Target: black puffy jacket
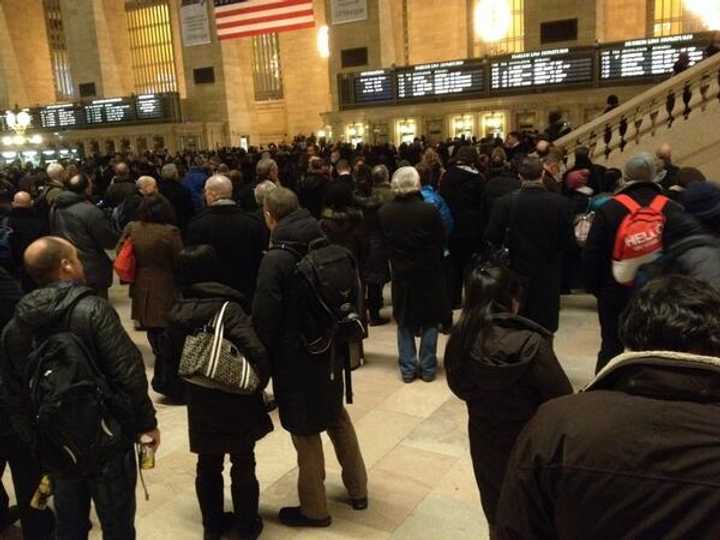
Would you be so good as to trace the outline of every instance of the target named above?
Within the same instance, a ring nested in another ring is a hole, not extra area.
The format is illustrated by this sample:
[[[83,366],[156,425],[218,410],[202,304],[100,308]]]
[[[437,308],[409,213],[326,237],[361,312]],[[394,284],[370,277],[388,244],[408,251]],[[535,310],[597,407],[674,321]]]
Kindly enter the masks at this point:
[[[488,217],[484,216],[485,204],[485,192],[486,182],[482,175],[475,169],[465,166],[453,166],[448,171],[440,186],[439,193],[446,201],[452,213],[455,223],[455,227],[451,239],[465,239],[478,241],[482,238],[484,225]]]
[[[133,423],[131,437],[154,429],[157,425],[154,407],[148,395],[148,386],[142,355],[123,328],[119,316],[108,302],[92,294],[91,289],[69,282],[59,282],[29,293],[18,303],[14,317],[6,327],[2,335],[0,351],[0,374],[4,401],[14,429],[24,442],[32,442],[32,426],[31,407],[27,390],[27,357],[32,352],[35,336],[68,329],[82,339],[94,353],[98,367],[106,378],[111,388],[124,394],[130,402]]]

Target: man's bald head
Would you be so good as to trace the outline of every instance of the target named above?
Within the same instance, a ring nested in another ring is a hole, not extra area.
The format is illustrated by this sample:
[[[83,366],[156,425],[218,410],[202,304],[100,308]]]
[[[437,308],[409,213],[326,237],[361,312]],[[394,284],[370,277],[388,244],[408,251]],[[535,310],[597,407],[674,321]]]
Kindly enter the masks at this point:
[[[136,181],[136,185],[138,189],[143,196],[148,196],[154,194],[158,192],[157,182],[153,177],[147,176],[142,176]]]
[[[124,162],[120,162],[116,164],[114,168],[116,176],[121,177],[127,177],[129,174],[129,169],[128,165]]]
[[[233,186],[231,180],[225,176],[221,175],[215,175],[208,178],[205,187],[205,194],[208,205],[211,205],[221,199],[232,199],[233,193]]]
[[[669,162],[672,158],[672,149],[671,145],[667,143],[663,143],[656,151],[656,156],[661,159]]]
[[[68,241],[59,237],[47,236],[33,242],[26,250],[24,256],[25,269],[36,284],[42,286],[61,281],[84,280],[84,273],[82,264],[79,260],[75,247]]]
[[[30,194],[24,191],[20,191],[15,194],[13,199],[12,206],[15,208],[32,208],[32,198]]]

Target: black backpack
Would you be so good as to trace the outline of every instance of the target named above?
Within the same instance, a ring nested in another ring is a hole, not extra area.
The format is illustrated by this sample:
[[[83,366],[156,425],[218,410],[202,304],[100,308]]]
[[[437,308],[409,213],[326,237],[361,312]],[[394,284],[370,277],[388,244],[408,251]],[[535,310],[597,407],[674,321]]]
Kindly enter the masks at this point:
[[[330,243],[328,239],[323,237],[312,242],[308,245],[289,243],[276,244],[272,249],[280,249],[290,252],[297,258],[296,273],[300,289],[299,301],[307,311],[303,318],[301,332],[304,348],[310,355],[322,355],[333,349],[332,344],[340,345],[359,342],[365,338],[365,330],[360,316],[361,292],[360,278],[357,264],[351,252],[344,247]]]
[[[73,477],[90,476],[97,473],[105,463],[131,447],[131,441],[126,437],[122,420],[129,420],[129,408],[125,400],[112,392],[106,380],[96,365],[91,350],[82,339],[66,329],[53,333],[36,342],[36,346],[28,358],[30,398],[33,406],[35,435],[34,447],[43,469],[50,473]],[[78,303],[85,295],[77,299],[74,305]]]

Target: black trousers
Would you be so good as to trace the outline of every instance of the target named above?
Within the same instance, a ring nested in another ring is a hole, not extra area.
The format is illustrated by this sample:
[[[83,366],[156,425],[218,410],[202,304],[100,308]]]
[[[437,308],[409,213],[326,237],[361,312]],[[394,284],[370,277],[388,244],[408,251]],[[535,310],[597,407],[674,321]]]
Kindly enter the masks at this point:
[[[21,518],[24,540],[51,540],[54,527],[54,516],[50,510],[40,511],[30,508],[30,502],[40,482],[41,476],[39,465],[32,459],[30,450],[19,448],[16,442],[5,437],[0,439],[0,478],[3,474],[6,466],[9,463]],[[6,517],[9,505],[9,497],[3,486],[0,483],[0,522]]]
[[[383,290],[384,286],[381,284],[367,283],[367,299],[368,307],[371,317],[377,318],[384,304],[383,297]]]
[[[465,273],[478,247],[478,242],[470,238],[465,239],[452,239],[449,243],[450,261],[449,282],[450,298],[453,309],[461,308]]]
[[[224,466],[225,454],[199,454],[198,459],[196,481],[196,491],[202,516],[204,530],[215,533],[221,533],[223,529],[224,499],[224,483],[222,473]],[[255,473],[254,443],[244,451],[230,454],[230,460],[232,464],[230,472],[232,497],[235,516],[239,530],[251,530],[258,516],[259,494],[259,486]]]
[[[624,352],[624,346],[619,337],[620,317],[631,297],[631,293],[630,289],[623,289],[617,288],[601,290],[597,297],[598,301],[598,315],[601,328],[601,335],[602,341],[596,368],[596,373],[598,373],[615,357]]]

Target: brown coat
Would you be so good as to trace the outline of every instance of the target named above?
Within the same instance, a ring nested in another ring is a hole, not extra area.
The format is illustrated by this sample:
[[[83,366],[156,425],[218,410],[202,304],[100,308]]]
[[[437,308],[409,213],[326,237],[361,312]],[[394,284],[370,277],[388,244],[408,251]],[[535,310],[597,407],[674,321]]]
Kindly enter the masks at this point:
[[[126,237],[130,237],[134,245],[137,264],[136,281],[130,288],[130,294],[132,301],[132,318],[146,328],[163,328],[167,326],[168,313],[174,303],[176,294],[175,277],[176,259],[183,247],[179,229],[171,225],[139,222],[135,221],[127,225],[118,246],[119,250]]]

